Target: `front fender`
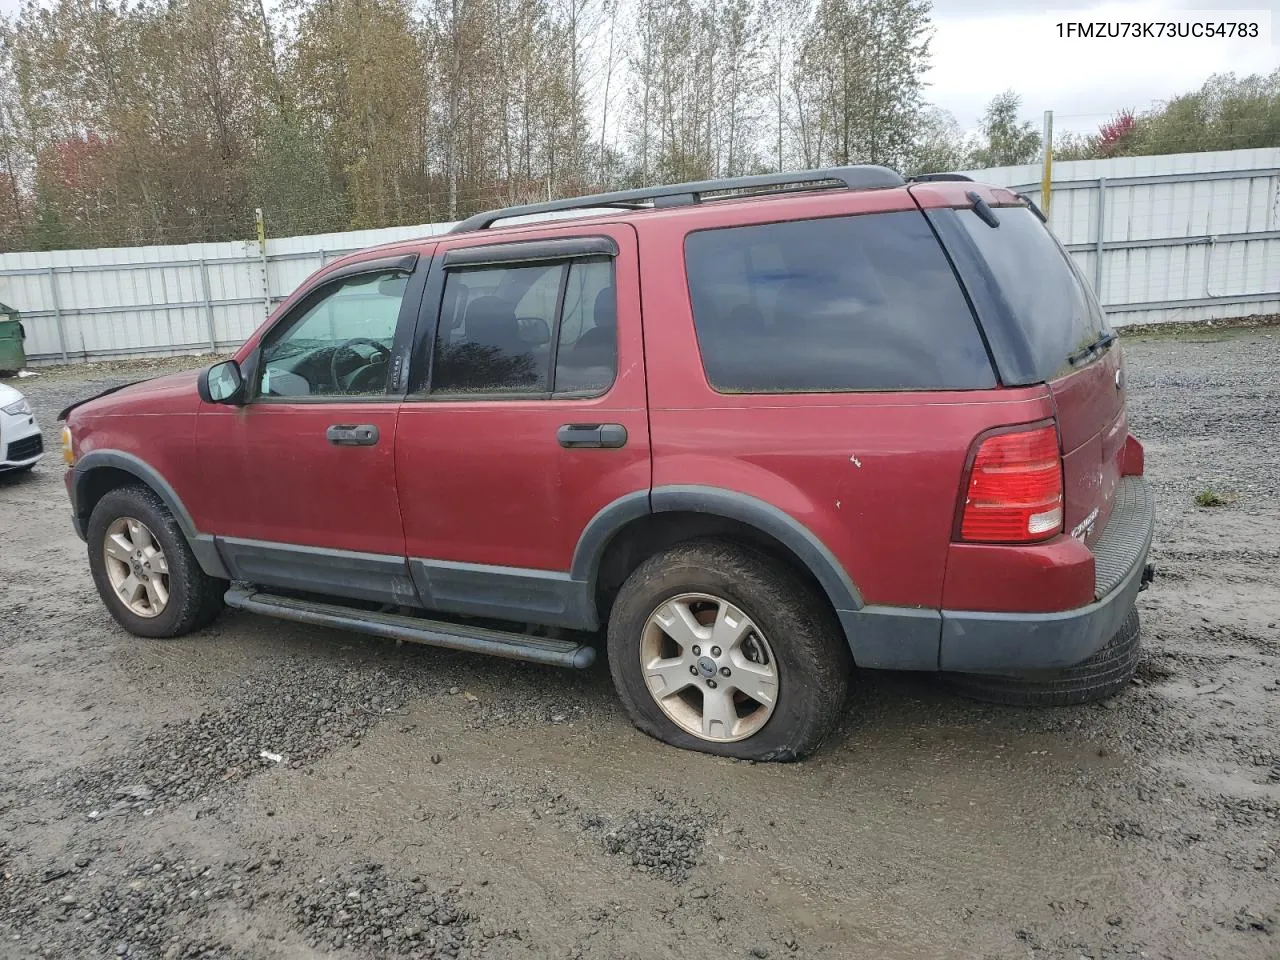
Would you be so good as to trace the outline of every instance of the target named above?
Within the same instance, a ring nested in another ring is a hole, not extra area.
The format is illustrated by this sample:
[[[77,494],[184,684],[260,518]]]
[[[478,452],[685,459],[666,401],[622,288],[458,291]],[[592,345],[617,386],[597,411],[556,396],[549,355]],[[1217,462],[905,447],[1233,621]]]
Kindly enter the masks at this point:
[[[67,484],[77,531],[84,538],[93,504],[94,470],[113,469],[131,475],[157,495],[174,517],[202,569],[211,576],[229,580],[229,575],[218,553],[212,536],[198,531],[189,512],[172,486],[154,467],[135,455],[122,451],[105,449],[97,449],[83,455],[72,470]]]

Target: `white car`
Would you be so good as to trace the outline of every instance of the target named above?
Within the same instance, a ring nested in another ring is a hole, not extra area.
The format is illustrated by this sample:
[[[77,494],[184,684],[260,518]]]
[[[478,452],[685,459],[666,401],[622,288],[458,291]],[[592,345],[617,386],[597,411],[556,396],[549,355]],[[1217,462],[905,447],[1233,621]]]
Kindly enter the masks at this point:
[[[20,391],[0,383],[0,473],[27,470],[34,466],[43,454],[43,436],[26,398]]]

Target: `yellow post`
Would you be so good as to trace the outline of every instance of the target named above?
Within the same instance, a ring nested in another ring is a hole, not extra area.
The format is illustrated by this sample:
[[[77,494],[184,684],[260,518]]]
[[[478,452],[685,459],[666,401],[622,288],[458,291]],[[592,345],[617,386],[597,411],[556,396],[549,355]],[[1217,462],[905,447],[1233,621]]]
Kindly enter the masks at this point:
[[[1053,110],[1045,110],[1044,115],[1043,146],[1043,164],[1040,206],[1042,211],[1047,219],[1051,217],[1052,187],[1053,131]]]
[[[262,208],[255,208],[255,217],[257,237],[259,248],[259,257],[262,280],[263,297],[265,316],[269,317],[272,311],[272,300],[270,292],[269,264],[268,259],[265,220]]]

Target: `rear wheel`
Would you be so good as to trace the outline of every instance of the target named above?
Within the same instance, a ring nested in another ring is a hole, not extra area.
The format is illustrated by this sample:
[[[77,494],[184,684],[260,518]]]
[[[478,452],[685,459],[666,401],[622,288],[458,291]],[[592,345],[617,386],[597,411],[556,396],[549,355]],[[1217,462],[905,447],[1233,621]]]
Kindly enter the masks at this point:
[[[202,572],[178,524],[158,496],[145,486],[130,486],[111,490],[95,505],[88,524],[87,539],[90,567],[98,592],[114,618],[132,634],[149,637],[175,637],[210,623],[220,610],[227,583]]]
[[[944,675],[948,685],[966,697],[992,703],[1023,706],[1062,706],[1098,702],[1115,696],[1130,683],[1140,656],[1140,621],[1136,606],[1131,608],[1120,629],[1103,649],[1079,664],[1062,670],[1020,677],[1008,677],[961,674]]]
[[[850,661],[847,646],[826,603],[784,565],[749,547],[718,541],[683,543],[645,561],[625,582],[615,602],[608,626],[609,666],[620,695],[635,725],[646,734],[679,747],[752,760],[794,760],[816,749],[834,725],[846,698]]]

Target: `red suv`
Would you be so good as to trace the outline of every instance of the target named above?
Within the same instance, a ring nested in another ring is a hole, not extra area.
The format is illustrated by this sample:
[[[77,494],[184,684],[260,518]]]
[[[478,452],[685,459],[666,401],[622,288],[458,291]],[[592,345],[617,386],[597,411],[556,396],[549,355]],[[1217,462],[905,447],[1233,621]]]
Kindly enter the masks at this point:
[[[114,617],[133,634],[166,638],[204,626],[225,605],[285,619],[577,668],[591,665],[602,629],[617,691],[638,728],[670,744],[748,759],[796,759],[820,744],[844,704],[851,666],[941,672],[972,694],[1023,703],[1078,703],[1125,686],[1139,654],[1135,595],[1146,582],[1153,518],[1140,445],[1126,427],[1123,357],[1087,284],[1027,200],[953,175],[908,182],[886,168],[862,166],[635,190],[490,212],[462,222],[447,235],[378,247],[332,263],[307,280],[227,362],[118,389],[63,411],[68,493],[97,587]]]

